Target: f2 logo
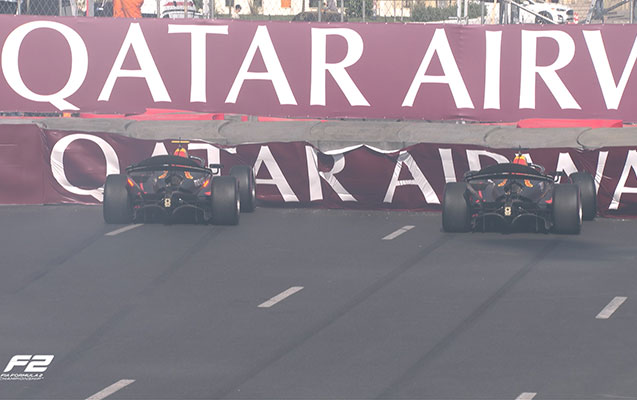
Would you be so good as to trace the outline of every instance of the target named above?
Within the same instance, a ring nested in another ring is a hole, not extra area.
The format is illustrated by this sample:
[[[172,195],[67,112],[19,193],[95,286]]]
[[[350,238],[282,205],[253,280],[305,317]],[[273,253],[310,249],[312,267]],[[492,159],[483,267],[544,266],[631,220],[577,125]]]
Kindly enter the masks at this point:
[[[24,370],[25,373],[38,373],[45,372],[52,361],[55,355],[14,355],[11,359],[4,370],[4,374],[5,373],[12,371],[14,367],[26,367]]]

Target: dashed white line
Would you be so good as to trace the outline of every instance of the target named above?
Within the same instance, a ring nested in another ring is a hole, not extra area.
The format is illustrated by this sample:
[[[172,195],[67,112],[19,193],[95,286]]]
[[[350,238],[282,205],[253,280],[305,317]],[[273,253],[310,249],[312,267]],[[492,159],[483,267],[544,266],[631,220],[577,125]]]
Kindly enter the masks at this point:
[[[105,235],[108,236],[114,236],[127,231],[134,229],[143,225],[144,224],[133,224],[121,228],[111,232],[106,233]]]
[[[304,287],[299,286],[295,286],[290,288],[279,294],[275,296],[263,303],[258,306],[260,308],[269,308],[285,299],[286,298],[296,293],[304,288]]]
[[[613,314],[627,299],[627,297],[617,296],[596,316],[596,319],[606,319],[610,318]]]
[[[538,393],[530,392],[523,392],[515,399],[518,400],[532,400],[537,394]]]
[[[415,227],[411,225],[407,225],[386,236],[381,239],[383,240],[392,240],[414,228]]]
[[[85,400],[101,400],[109,396],[127,386],[136,381],[135,380],[129,379],[123,379],[111,385],[89,397]]]

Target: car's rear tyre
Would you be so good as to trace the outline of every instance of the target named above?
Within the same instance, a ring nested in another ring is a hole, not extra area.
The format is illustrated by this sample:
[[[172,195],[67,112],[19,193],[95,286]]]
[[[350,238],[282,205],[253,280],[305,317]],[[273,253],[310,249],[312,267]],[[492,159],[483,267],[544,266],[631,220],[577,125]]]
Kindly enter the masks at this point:
[[[470,230],[470,221],[471,213],[467,198],[467,184],[463,182],[452,182],[446,184],[443,197],[442,210],[442,220],[443,230],[447,232],[466,232]]]
[[[553,203],[553,228],[556,233],[565,234],[579,234],[581,229],[582,217],[582,210],[580,196],[580,191],[578,186],[574,184],[559,184],[554,187],[552,205]]]
[[[103,211],[103,216],[106,223],[113,224],[126,224],[132,222],[133,218],[132,200],[127,187],[127,176],[120,174],[107,176],[104,188]]]
[[[243,165],[236,166],[233,166],[230,170],[230,175],[235,177],[238,183],[241,208],[240,206],[241,212],[253,212],[256,207],[256,184],[253,170],[249,166]]]
[[[211,191],[212,213],[211,223],[221,225],[237,225],[239,221],[240,207],[240,200],[237,180],[232,176],[222,176],[213,178]]]
[[[594,179],[588,172],[577,172],[570,175],[571,181],[580,188],[580,194],[583,220],[592,220],[595,218],[597,211],[596,191]]]

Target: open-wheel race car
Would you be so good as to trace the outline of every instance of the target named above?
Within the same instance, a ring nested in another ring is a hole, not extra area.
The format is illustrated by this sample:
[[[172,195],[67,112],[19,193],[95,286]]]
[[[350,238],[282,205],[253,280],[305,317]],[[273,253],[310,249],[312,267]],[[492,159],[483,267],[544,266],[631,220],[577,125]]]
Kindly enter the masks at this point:
[[[468,171],[461,182],[451,182],[446,184],[442,205],[442,224],[445,232],[465,232],[473,230],[497,230],[517,227],[539,231],[567,234],[580,234],[582,220],[593,220],[596,214],[596,192],[594,180],[588,172],[576,172],[570,175],[563,172],[547,174],[541,166],[527,163],[523,155],[517,155],[513,163],[502,163],[486,167],[478,171]],[[560,179],[566,182],[557,183]]]
[[[232,166],[230,174],[219,176],[222,168],[221,164],[212,164],[205,166],[203,160],[197,157],[189,157],[185,149],[179,147],[173,155],[162,155],[149,158],[126,168],[126,174],[108,175],[104,187],[103,216],[106,223],[121,224],[137,221],[156,220],[193,219],[197,222],[210,222],[214,224],[229,225],[238,225],[240,212],[253,212],[256,204],[255,178],[251,167],[244,165]]]

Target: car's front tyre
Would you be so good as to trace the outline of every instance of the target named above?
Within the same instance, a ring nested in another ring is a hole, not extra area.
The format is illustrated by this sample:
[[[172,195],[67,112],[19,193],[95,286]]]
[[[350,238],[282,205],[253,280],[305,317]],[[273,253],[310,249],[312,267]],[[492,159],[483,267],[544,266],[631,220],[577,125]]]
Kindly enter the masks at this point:
[[[127,187],[127,175],[118,174],[116,175],[108,175],[104,187],[103,212],[103,216],[106,223],[113,224],[126,224],[132,222],[133,218],[132,200]]]

